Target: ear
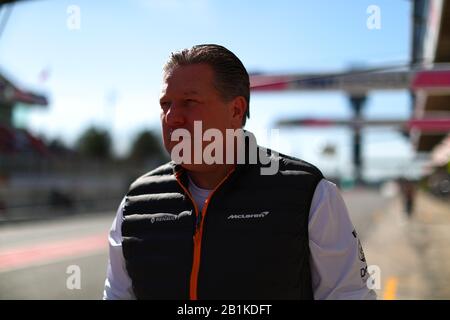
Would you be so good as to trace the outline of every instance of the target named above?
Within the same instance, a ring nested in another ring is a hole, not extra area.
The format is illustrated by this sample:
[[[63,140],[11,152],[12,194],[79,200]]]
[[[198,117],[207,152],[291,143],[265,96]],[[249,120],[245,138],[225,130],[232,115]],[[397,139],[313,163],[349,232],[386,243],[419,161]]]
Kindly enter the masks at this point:
[[[230,114],[232,127],[236,129],[242,128],[243,119],[244,119],[246,113],[247,107],[247,103],[244,97],[240,96],[238,96],[233,99],[230,104],[231,112]]]

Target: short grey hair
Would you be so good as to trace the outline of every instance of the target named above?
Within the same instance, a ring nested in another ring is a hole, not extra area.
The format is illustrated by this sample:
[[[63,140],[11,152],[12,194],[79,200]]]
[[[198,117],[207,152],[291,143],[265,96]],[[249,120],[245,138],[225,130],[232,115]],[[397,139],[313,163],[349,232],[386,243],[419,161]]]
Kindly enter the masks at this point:
[[[207,64],[213,68],[215,80],[214,86],[225,101],[230,101],[236,97],[241,96],[245,98],[247,105],[245,116],[244,114],[242,125],[245,126],[246,119],[250,117],[249,109],[250,105],[250,85],[249,76],[243,64],[236,55],[226,48],[222,46],[214,44],[204,44],[194,46],[191,48],[172,53],[169,59],[164,66],[163,70],[165,74],[169,73],[178,66],[184,66],[196,64]]]

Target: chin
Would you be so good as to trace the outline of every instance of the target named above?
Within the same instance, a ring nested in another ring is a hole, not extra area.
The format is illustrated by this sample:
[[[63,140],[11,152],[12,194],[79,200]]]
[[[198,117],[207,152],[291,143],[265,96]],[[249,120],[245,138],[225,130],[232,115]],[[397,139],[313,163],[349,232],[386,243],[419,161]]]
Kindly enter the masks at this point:
[[[181,166],[183,168],[188,171],[195,172],[209,172],[213,170],[217,165],[199,164],[186,164],[182,163]]]

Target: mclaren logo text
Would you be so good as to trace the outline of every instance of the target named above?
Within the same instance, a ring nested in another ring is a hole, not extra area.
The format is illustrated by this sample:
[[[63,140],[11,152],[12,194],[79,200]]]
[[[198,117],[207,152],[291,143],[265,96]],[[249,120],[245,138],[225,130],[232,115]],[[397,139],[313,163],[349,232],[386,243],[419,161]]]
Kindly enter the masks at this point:
[[[233,214],[227,217],[229,218],[226,219],[247,219],[258,218],[262,218],[266,217],[269,213],[268,211],[266,211],[256,214]]]

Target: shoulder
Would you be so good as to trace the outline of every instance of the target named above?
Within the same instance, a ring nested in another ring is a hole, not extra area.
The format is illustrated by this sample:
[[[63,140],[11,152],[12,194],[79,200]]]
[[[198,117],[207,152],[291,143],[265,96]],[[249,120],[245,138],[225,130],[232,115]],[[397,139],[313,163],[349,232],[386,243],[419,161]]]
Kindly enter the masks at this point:
[[[280,169],[285,170],[297,170],[301,171],[306,172],[317,177],[317,178],[322,179],[323,175],[321,171],[317,167],[310,163],[300,159],[290,156],[282,154],[279,154],[280,162]]]
[[[282,173],[288,173],[295,174],[295,172],[311,175],[315,177],[320,181],[323,177],[322,172],[317,167],[310,163],[301,159],[281,153],[277,151],[262,147],[258,147],[262,150],[261,151],[265,152],[270,155],[271,161],[277,161],[279,166],[279,171]]]
[[[173,173],[174,168],[175,164],[171,161],[164,164],[142,175],[132,182],[129,189],[128,194],[129,195],[140,193],[142,189],[147,189],[152,186],[156,185],[160,186],[170,181],[175,181]]]
[[[323,178],[321,171],[315,166],[303,160],[290,156],[265,148],[259,147],[259,153],[260,159],[258,165],[253,165],[252,174],[253,179],[249,179],[248,183],[253,185],[254,188],[278,188],[290,196],[294,197],[302,194],[304,199],[311,199],[317,185]]]
[[[174,163],[171,161],[170,161],[142,175],[135,180],[137,181],[146,177],[153,176],[168,175],[173,173]]]

